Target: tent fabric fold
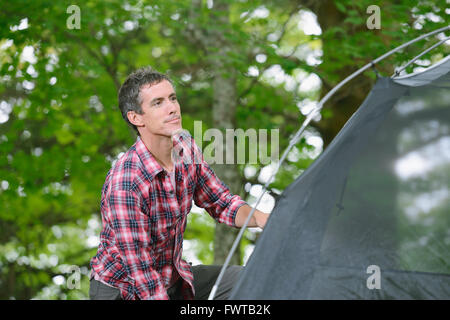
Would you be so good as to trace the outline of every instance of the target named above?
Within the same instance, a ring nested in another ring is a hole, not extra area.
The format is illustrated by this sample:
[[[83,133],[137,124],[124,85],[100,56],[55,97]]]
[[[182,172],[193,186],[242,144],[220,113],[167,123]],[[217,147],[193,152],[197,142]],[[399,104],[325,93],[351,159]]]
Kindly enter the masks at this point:
[[[286,188],[278,200],[268,222],[229,299],[450,299],[450,58],[420,73],[396,79],[379,78],[365,100],[326,149],[302,175]]]

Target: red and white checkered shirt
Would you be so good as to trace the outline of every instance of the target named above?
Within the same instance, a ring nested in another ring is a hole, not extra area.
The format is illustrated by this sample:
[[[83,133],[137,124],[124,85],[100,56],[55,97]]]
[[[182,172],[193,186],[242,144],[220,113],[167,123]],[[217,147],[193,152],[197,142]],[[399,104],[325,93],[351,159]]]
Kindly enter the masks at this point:
[[[123,299],[129,300],[138,299],[168,299],[167,290],[177,279],[182,278],[182,291],[184,299],[194,299],[193,276],[190,264],[182,259],[183,234],[186,226],[187,216],[191,209],[193,199],[197,206],[203,208],[217,221],[235,227],[234,219],[238,209],[246,203],[241,197],[232,194],[224,183],[220,181],[203,157],[190,134],[188,138],[174,139],[174,148],[182,157],[174,162],[176,190],[174,190],[169,174],[155,159],[139,136],[136,142],[115,164],[109,171],[102,189],[101,205],[102,227],[97,254],[91,260],[92,275],[103,282],[119,289]],[[192,161],[186,161],[186,152],[190,154]],[[193,158],[198,157],[199,161]]]

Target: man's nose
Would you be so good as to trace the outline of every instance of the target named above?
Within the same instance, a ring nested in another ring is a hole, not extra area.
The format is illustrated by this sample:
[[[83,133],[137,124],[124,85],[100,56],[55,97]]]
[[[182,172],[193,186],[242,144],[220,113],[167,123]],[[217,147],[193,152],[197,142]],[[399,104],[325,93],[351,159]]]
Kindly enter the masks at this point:
[[[176,101],[170,101],[168,104],[169,113],[176,113],[178,110],[178,105]]]

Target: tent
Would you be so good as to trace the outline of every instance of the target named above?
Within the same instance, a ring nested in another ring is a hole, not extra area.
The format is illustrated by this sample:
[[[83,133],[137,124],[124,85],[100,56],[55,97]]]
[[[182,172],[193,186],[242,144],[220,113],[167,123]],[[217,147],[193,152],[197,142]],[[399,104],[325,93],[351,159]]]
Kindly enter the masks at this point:
[[[260,238],[229,299],[450,299],[450,56],[422,72],[395,78],[380,77],[360,108],[355,112],[329,146],[302,175],[286,188],[280,197]]]

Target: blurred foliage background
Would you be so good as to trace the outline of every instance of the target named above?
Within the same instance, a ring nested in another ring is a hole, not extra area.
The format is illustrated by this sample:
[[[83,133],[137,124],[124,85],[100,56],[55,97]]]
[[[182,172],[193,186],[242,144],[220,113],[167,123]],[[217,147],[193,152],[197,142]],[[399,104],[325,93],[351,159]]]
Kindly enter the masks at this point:
[[[0,2],[0,299],[87,299],[89,284],[89,261],[96,251],[101,223],[99,209],[100,193],[106,174],[113,162],[135,142],[136,134],[122,119],[117,105],[117,91],[125,77],[138,67],[149,65],[169,75],[175,82],[183,116],[183,126],[192,133],[195,119],[203,121],[203,128],[278,129],[280,155],[310,109],[339,81],[362,66],[391,49],[418,36],[449,24],[449,2],[444,0],[425,1],[323,0],[226,0],[132,1],[115,0],[74,2],[41,0],[37,1],[16,0]],[[270,212],[282,190],[304,171],[331,141],[365,97],[376,79],[372,69],[343,88],[327,104],[292,151],[265,195],[259,209]],[[236,234],[231,228],[219,228],[203,210],[194,207],[185,236],[184,256],[195,263],[222,263]],[[220,178],[251,204],[255,202],[275,165],[213,165]],[[442,38],[442,34],[416,43],[376,66],[381,75],[388,76],[428,46]],[[449,53],[449,45],[443,45],[423,57],[405,71],[411,72],[433,64]],[[258,236],[258,231],[248,230],[233,263],[245,263]],[[375,4],[381,8],[381,29],[367,29],[367,7]],[[73,13],[66,10],[73,3],[80,8],[80,29],[69,29],[67,22]],[[69,289],[75,275],[71,266],[79,268],[81,276],[80,288]]]

